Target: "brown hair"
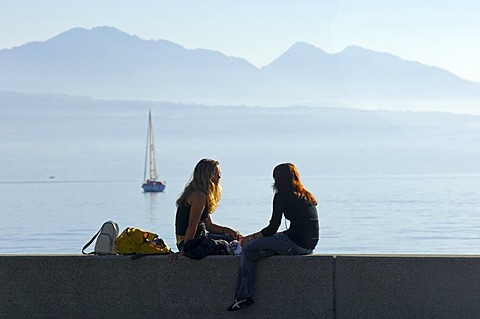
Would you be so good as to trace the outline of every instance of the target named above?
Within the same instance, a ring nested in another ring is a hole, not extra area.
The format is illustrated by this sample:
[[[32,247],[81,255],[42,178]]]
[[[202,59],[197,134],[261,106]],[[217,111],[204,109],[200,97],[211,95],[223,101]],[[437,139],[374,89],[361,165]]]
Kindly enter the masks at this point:
[[[308,191],[304,187],[300,180],[300,177],[297,168],[293,164],[289,163],[278,164],[274,169],[273,172],[274,183],[272,187],[276,192],[283,193],[291,194],[300,199],[308,203],[315,205],[317,205],[317,202],[314,196]]]

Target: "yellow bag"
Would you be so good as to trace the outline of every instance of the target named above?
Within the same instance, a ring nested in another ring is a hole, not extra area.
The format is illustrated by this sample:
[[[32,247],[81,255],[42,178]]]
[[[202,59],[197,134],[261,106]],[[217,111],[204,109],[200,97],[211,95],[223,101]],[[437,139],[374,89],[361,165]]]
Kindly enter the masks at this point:
[[[115,244],[119,253],[124,254],[168,254],[172,252],[166,243],[154,233],[146,231],[136,228],[126,228],[115,241]]]

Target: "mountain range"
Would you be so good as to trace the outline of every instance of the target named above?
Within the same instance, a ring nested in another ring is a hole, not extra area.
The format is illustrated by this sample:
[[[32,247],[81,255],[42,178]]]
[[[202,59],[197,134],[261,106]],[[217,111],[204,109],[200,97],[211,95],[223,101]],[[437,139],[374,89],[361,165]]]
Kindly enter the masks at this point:
[[[330,54],[308,43],[298,42],[266,67],[258,68],[244,59],[228,56],[220,52],[204,49],[189,49],[165,40],[144,40],[111,27],[97,27],[92,29],[74,28],[43,42],[33,42],[9,49],[0,50],[0,91],[11,91],[27,93],[54,93],[87,96],[104,99],[135,99],[208,104],[280,106],[290,105],[327,106],[383,105],[404,104],[411,106],[423,103],[423,109],[428,109],[427,104],[439,110],[445,102],[456,104],[473,101],[473,106],[479,113],[480,84],[463,79],[446,70],[407,60],[388,53],[377,52],[356,46],[348,47],[340,53]]]

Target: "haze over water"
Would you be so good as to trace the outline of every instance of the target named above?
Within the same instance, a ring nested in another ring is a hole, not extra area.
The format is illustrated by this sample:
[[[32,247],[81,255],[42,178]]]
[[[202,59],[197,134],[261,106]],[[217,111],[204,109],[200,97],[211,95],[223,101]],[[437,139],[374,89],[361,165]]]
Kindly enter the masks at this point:
[[[479,193],[480,186],[478,142],[480,128],[478,117],[437,114],[298,108],[293,109],[186,106],[133,102],[113,102],[67,99],[63,102],[33,98],[33,101],[3,106],[0,119],[1,148],[0,195],[2,222],[0,226],[1,253],[77,253],[106,220],[116,220],[121,228],[136,227],[156,232],[173,248],[175,201],[199,159],[206,157],[218,159],[222,166],[223,197],[220,206],[213,216],[215,222],[233,227],[246,234],[266,226],[271,213],[273,167],[280,162],[293,162],[299,169],[304,184],[319,200],[318,208],[321,221],[321,239],[315,253],[375,253],[477,254],[480,240]],[[167,183],[166,193],[144,194],[141,189],[143,171],[148,109],[152,109],[159,174]]]

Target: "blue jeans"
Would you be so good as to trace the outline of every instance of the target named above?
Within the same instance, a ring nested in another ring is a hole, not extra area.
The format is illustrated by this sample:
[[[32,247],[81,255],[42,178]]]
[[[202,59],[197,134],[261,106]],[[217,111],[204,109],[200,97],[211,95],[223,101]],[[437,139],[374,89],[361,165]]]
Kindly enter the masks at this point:
[[[243,246],[241,255],[240,264],[235,295],[235,299],[243,299],[252,297],[255,283],[256,271],[256,262],[260,260],[277,254],[282,255],[304,255],[313,253],[313,249],[306,249],[297,245],[282,233],[278,233],[272,236],[253,239]]]

